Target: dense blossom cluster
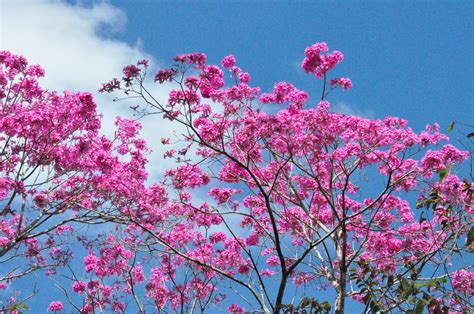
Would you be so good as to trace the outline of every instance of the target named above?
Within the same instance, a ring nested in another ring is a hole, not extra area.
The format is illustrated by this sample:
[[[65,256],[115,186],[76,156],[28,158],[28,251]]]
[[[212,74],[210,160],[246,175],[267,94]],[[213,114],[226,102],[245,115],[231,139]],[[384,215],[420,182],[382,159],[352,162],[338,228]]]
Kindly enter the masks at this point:
[[[391,274],[404,273],[410,266],[435,254],[448,253],[447,248],[453,241],[451,234],[467,233],[471,219],[465,218],[472,214],[472,187],[452,173],[438,181],[439,173],[451,169],[469,156],[448,143],[437,150],[425,148],[437,146],[448,139],[435,124],[416,134],[403,119],[393,117],[377,120],[331,113],[329,103],[323,99],[315,108],[308,108],[309,95],[287,82],[276,83],[271,93],[260,93],[259,88],[250,86],[250,76],[239,68],[232,54],[221,60],[222,69],[193,60],[192,55],[181,55],[176,66],[159,71],[159,76],[184,81],[180,88],[171,92],[167,106],[156,103],[155,108],[167,118],[180,121],[188,127],[187,139],[190,145],[197,145],[195,153],[205,159],[219,160],[220,166],[209,166],[213,175],[207,177],[202,166],[191,161],[167,172],[172,179],[172,187],[179,190],[180,205],[184,220],[200,227],[211,227],[213,223],[204,223],[200,214],[221,216],[215,223],[229,231],[209,234],[208,238],[200,236],[201,242],[189,242],[197,236],[195,232],[178,236],[184,240],[177,244],[175,230],[171,230],[173,248],[180,248],[179,259],[207,263],[208,268],[196,265],[204,274],[242,276],[250,283],[276,274],[283,281],[290,277],[298,285],[310,285],[325,279],[324,288],[331,284],[339,295],[342,290],[340,280],[349,281],[349,267],[359,266],[353,272],[362,278],[376,271],[374,279],[381,284]],[[329,52],[326,43],[318,43],[306,49],[302,66],[305,71],[325,80],[330,70],[344,59],[339,51]],[[440,201],[431,218],[419,220],[420,213],[404,194],[421,189],[420,203],[432,192],[440,196]],[[209,184],[214,180],[229,186],[222,188],[210,188],[208,194],[216,200],[216,206],[192,202],[189,190]],[[380,186],[365,187],[357,178],[375,175],[374,169],[385,183]],[[263,104],[288,104],[276,114],[270,114],[254,105],[257,98]],[[233,213],[238,218],[246,236],[237,236],[236,226],[229,226],[224,215]],[[342,87],[345,91],[353,87],[349,78],[334,78],[330,80],[331,88]],[[313,256],[319,261],[303,271],[301,255]],[[232,239],[238,244],[233,252],[216,244],[227,243]],[[224,82],[225,69],[237,82],[227,87]],[[333,254],[318,247],[323,241],[336,249]],[[357,292],[345,290],[342,294],[363,300]],[[267,255],[264,265],[257,262],[252,257]],[[186,75],[189,66],[199,70],[198,74]],[[455,210],[460,210],[462,219],[452,219]],[[223,107],[213,110],[207,99]],[[380,306],[390,307],[393,302],[381,300]],[[239,312],[241,307],[234,304],[227,310]],[[235,197],[235,191],[244,191],[245,197]],[[231,256],[235,262],[220,263]],[[228,269],[235,264],[237,272]]]
[[[83,224],[102,223],[129,209],[123,205],[135,198],[137,191],[143,190],[147,175],[144,169],[146,148],[144,140],[136,138],[139,125],[135,122],[125,119],[117,119],[117,130],[115,138],[109,139],[99,134],[100,128],[100,117],[96,111],[96,106],[90,93],[77,93],[65,92],[61,94],[41,88],[37,80],[45,73],[39,66],[28,64],[25,58],[3,51],[0,55],[0,246],[2,269],[0,276],[1,285],[10,285],[14,281],[32,272],[46,270],[46,274],[52,276],[71,264],[76,256],[71,239],[79,235],[76,230]],[[55,300],[49,307],[49,311],[61,311],[63,305]],[[18,301],[14,301],[10,306],[18,306]]]
[[[313,73],[316,77],[320,78],[325,76],[327,72],[331,70],[339,63],[343,61],[344,57],[342,53],[338,51],[334,51],[330,53],[320,54],[329,50],[326,43],[322,42],[321,43],[317,43],[305,49],[305,57],[302,63],[302,68],[308,73]]]
[[[333,87],[337,86],[341,86],[346,91],[352,88],[352,81],[348,78],[335,78],[330,81],[330,85]]]
[[[50,311],[55,312],[61,311],[63,308],[63,304],[59,301],[54,301],[50,303],[49,308]]]
[[[4,152],[0,172],[0,197],[4,208],[0,223],[0,253],[7,258],[14,248],[20,249],[23,257],[47,268],[51,275],[66,265],[71,267],[74,254],[59,242],[65,236],[74,234],[84,249],[81,268],[73,277],[69,289],[77,302],[76,308],[84,313],[106,310],[121,312],[135,307],[139,313],[149,308],[167,311],[189,312],[213,307],[235,313],[253,310],[280,312],[293,296],[319,298],[310,291],[332,289],[337,296],[333,304],[337,311],[344,311],[344,300],[351,297],[378,310],[410,309],[414,301],[405,301],[421,293],[432,311],[449,309],[469,310],[474,278],[470,269],[453,260],[453,251],[464,252],[471,248],[459,248],[469,232],[474,212],[472,183],[458,178],[454,169],[470,155],[449,144],[436,123],[418,134],[408,127],[407,121],[394,117],[374,120],[331,112],[325,93],[320,101],[311,104],[309,95],[287,82],[276,83],[270,93],[261,93],[260,88],[250,85],[251,75],[239,68],[233,55],[225,56],[220,66],[207,64],[205,54],[193,53],[176,56],[173,67],[159,70],[154,79],[160,84],[175,84],[166,103],[160,103],[143,92],[148,63],[143,60],[124,68],[122,80],[113,79],[102,87],[103,93],[124,90],[127,95],[143,97],[148,106],[144,114],[162,114],[163,118],[185,127],[186,133],[176,143],[164,137],[161,144],[171,146],[164,156],[176,159],[179,165],[165,171],[162,181],[146,184],[146,143],[139,138],[140,123],[117,117],[115,137],[111,140],[99,135],[100,123],[90,94],[58,94],[40,89],[35,78],[43,74],[41,68],[28,66],[23,58],[4,52],[0,54],[3,114],[0,118],[0,139]],[[339,51],[329,52],[325,42],[306,48],[302,68],[329,83],[332,88],[350,89],[353,83],[347,78],[328,78],[329,71],[344,59]],[[80,234],[76,225],[108,222],[109,229],[101,235]],[[46,232],[37,234],[37,217],[46,215],[62,219],[59,224],[41,226]],[[53,301],[49,311],[62,311],[63,303]],[[29,180],[36,171],[41,172],[39,184]],[[28,214],[24,214],[17,199],[28,205]],[[280,106],[280,111],[267,110],[266,104]]]

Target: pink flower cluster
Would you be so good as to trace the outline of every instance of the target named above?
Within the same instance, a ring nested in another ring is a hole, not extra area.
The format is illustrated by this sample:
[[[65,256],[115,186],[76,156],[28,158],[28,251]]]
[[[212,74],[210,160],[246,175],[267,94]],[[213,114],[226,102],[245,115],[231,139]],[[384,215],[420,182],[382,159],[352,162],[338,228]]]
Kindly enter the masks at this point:
[[[456,176],[456,167],[470,155],[449,144],[439,145],[447,139],[436,124],[417,134],[402,118],[390,117],[374,120],[331,112],[328,100],[311,105],[307,93],[286,82],[276,83],[271,93],[261,93],[260,88],[250,86],[251,75],[239,68],[233,55],[223,58],[220,66],[206,63],[206,55],[199,53],[182,54],[174,58],[174,66],[157,72],[155,79],[159,84],[174,82],[166,103],[152,104],[170,122],[184,124],[185,134],[174,142],[164,137],[161,143],[171,147],[164,156],[174,158],[178,164],[165,172],[162,181],[148,184],[146,142],[138,138],[141,125],[137,121],[117,117],[113,139],[100,135],[100,118],[91,94],[66,92],[61,94],[40,89],[37,79],[43,72],[38,66],[29,66],[24,58],[3,51],[0,55],[0,107],[0,201],[5,205],[0,214],[0,255],[25,258],[27,266],[45,268],[51,277],[66,266],[74,267],[71,240],[76,239],[84,247],[83,274],[70,283],[77,298],[82,298],[82,312],[91,313],[100,310],[125,311],[125,301],[138,295],[147,297],[136,299],[137,306],[153,307],[161,311],[191,311],[191,304],[223,307],[234,313],[243,313],[245,309],[224,299],[226,286],[239,285],[257,299],[262,311],[281,289],[262,289],[285,279],[297,286],[340,289],[340,279],[346,271],[348,285],[352,278],[369,278],[382,287],[390,275],[400,281],[421,259],[431,269],[446,261],[459,236],[467,234],[472,223],[472,185]],[[329,52],[326,43],[318,43],[305,49],[304,70],[326,80],[328,74],[344,57],[339,51]],[[101,91],[110,92],[123,88],[127,95],[145,89],[146,60],[123,68],[123,77],[105,84]],[[444,285],[451,302],[459,304],[460,295],[472,292],[472,272],[462,269],[452,273],[452,286]],[[110,226],[104,234],[81,234],[82,224]],[[331,91],[337,87],[347,90],[353,86],[349,78],[330,79]],[[62,311],[62,303],[54,300],[49,307],[50,311]],[[390,308],[393,302],[380,294],[381,304]],[[276,112],[265,104],[288,104]],[[420,196],[417,204],[412,204],[413,193]],[[51,224],[37,225],[45,216]],[[364,303],[363,292],[354,297]],[[207,194],[210,198],[200,201],[198,196]],[[393,284],[389,293],[398,293]]]
[[[333,78],[335,79],[331,79],[330,83],[331,87],[335,87],[338,86],[342,87],[346,91],[352,88],[352,81],[348,78]]]
[[[458,290],[472,296],[474,293],[474,272],[463,269],[460,269],[453,274],[452,281],[453,286]]]
[[[55,301],[51,302],[49,306],[49,310],[53,312],[58,312],[62,310],[63,308],[63,304],[59,301]]]
[[[231,54],[222,59],[221,63],[224,68],[228,69],[234,66],[236,62],[236,61],[235,57]]]
[[[305,57],[302,63],[302,68],[308,73],[313,73],[315,76],[320,78],[325,76],[327,72],[331,70],[339,63],[345,58],[342,53],[338,51],[334,51],[331,53],[321,54],[329,50],[325,42],[320,42],[322,43],[317,43],[305,49]]]
[[[172,178],[173,186],[177,189],[182,189],[186,187],[191,188],[199,187],[199,186],[208,184],[210,180],[209,175],[203,172],[198,166],[192,165],[185,165],[179,167],[176,169],[167,170],[166,175]]]
[[[275,103],[280,104],[286,102],[295,103],[300,107],[307,101],[309,97],[307,93],[299,90],[295,88],[292,84],[284,82],[279,83],[275,84],[272,94],[262,94],[259,100],[263,103],[267,104],[268,103]]]

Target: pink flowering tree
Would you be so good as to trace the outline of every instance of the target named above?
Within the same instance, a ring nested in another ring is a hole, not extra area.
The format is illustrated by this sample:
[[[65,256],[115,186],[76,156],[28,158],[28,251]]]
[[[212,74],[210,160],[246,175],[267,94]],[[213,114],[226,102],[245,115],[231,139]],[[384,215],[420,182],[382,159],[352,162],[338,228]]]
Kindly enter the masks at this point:
[[[139,138],[140,123],[117,117],[114,138],[100,136],[100,120],[91,94],[67,92],[60,94],[42,89],[37,81],[44,73],[39,66],[28,66],[25,59],[7,52],[0,52],[0,259],[0,288],[14,287],[17,280],[35,275],[58,279],[57,290],[43,310],[90,313],[106,311],[143,313],[147,311],[190,313],[223,310],[235,313],[254,311],[280,313],[344,311],[349,298],[369,311],[468,312],[472,307],[474,273],[469,265],[474,242],[472,183],[457,176],[470,153],[453,147],[436,123],[417,134],[401,118],[390,117],[374,120],[331,112],[327,96],[338,89],[348,90],[353,86],[349,78],[331,78],[331,70],[344,59],[339,51],[329,52],[325,42],[306,48],[302,68],[322,81],[322,92],[312,101],[307,93],[286,82],[276,83],[272,91],[264,93],[251,84],[250,74],[239,68],[231,54],[218,65],[207,65],[205,54],[195,53],[176,56],[172,67],[156,72],[154,87],[146,85],[148,63],[144,60],[124,68],[123,77],[104,84],[102,92],[124,91],[126,96],[142,101],[135,114],[170,120],[182,132],[173,138],[163,138],[161,143],[169,148],[163,156],[177,162],[155,182],[147,182],[145,142]],[[30,305],[41,290],[33,289],[32,295],[2,303],[1,311],[15,311],[27,298]],[[174,85],[166,103],[159,102],[152,92],[162,84]]]
[[[177,160],[177,167],[166,171],[163,181],[151,187],[130,212],[126,243],[131,251],[145,247],[155,261],[149,275],[137,275],[134,280],[144,282],[147,300],[159,309],[189,311],[223,303],[225,296],[234,302],[227,309],[233,313],[253,310],[269,312],[310,310],[343,313],[348,298],[357,300],[373,311],[421,311],[425,308],[436,312],[472,310],[473,276],[468,256],[472,251],[473,184],[456,176],[456,168],[470,155],[448,143],[448,137],[440,132],[437,124],[427,126],[421,133],[414,132],[403,119],[394,117],[374,120],[331,112],[327,96],[336,89],[348,90],[353,86],[349,78],[330,78],[330,71],[344,59],[340,51],[329,52],[326,43],[318,43],[306,49],[302,69],[322,80],[322,93],[314,100],[290,83],[280,81],[270,92],[262,93],[259,88],[251,85],[251,76],[237,66],[233,55],[225,56],[220,65],[208,65],[204,54],[193,53],[176,56],[172,67],[160,70],[155,76],[155,83],[174,85],[167,102],[161,103],[153,95],[154,88],[145,83],[148,67],[145,61],[125,67],[122,79],[114,79],[102,87],[103,92],[123,91],[130,97],[142,99],[142,104],[135,109],[136,114],[169,120],[186,131],[172,139],[163,138],[162,143],[170,147],[163,157]],[[100,258],[94,255],[88,265],[91,272],[100,273]],[[334,300],[320,300],[316,290],[329,290]]]
[[[74,262],[76,237],[81,238],[81,232],[90,230],[88,226],[108,222],[112,217],[119,224],[124,199],[132,200],[132,189],[142,189],[146,174],[144,167],[146,160],[141,153],[145,148],[143,140],[135,139],[135,128],[131,133],[128,120],[118,119],[116,136],[112,139],[99,135],[100,119],[91,94],[65,92],[61,94],[41,88],[37,80],[45,74],[38,65],[29,65],[24,57],[3,50],[0,55],[0,277],[0,289],[15,288],[15,281],[29,275],[32,287],[36,286],[34,276],[52,276],[57,273],[65,275],[65,269]],[[7,302],[3,302],[0,311],[12,311],[24,304],[13,294]],[[59,311],[63,308],[59,301],[51,303],[50,310]],[[33,287],[32,294],[23,298],[30,298],[39,291]],[[3,295],[4,301],[8,295],[7,289]]]

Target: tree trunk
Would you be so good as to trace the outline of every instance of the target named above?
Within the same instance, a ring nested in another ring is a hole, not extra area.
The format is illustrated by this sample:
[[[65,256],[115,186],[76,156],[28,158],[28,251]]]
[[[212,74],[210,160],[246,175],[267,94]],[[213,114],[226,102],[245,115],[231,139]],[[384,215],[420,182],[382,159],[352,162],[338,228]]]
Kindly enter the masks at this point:
[[[285,290],[288,277],[289,276],[285,273],[284,273],[281,280],[277,296],[275,304],[274,312],[275,314],[279,314],[282,308],[282,305],[284,293]]]
[[[341,268],[339,287],[335,304],[335,313],[338,314],[343,314],[345,310],[345,305],[346,285],[346,271]]]
[[[337,253],[340,263],[339,267],[340,271],[339,278],[339,287],[335,304],[335,314],[343,314],[345,310],[346,285],[347,277],[347,271],[346,258],[347,250],[346,252],[347,236],[347,232],[345,222],[342,222],[341,227],[341,238],[342,242],[337,249]]]

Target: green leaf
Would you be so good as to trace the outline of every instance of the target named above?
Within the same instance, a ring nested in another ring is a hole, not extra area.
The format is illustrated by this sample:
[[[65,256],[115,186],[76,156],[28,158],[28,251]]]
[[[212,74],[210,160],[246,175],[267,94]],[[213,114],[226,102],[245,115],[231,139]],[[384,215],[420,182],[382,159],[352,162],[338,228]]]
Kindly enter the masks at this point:
[[[405,293],[403,293],[402,298],[403,300],[407,300],[413,293],[414,295],[415,290],[415,286],[413,285],[411,285],[402,291]]]
[[[411,310],[407,310],[406,313],[409,314],[423,314],[424,309],[425,305],[425,303],[422,299],[418,299],[418,302],[415,308]]]
[[[410,285],[408,281],[403,277],[401,277],[399,278],[400,282],[400,286],[399,286],[402,291],[406,290],[408,289]]]
[[[423,314],[424,309],[425,305],[423,301],[421,300],[420,299],[413,313],[416,314]]]
[[[430,279],[429,281],[428,279],[427,285],[430,287],[434,287],[437,285],[438,281],[435,279]]]
[[[467,235],[467,237],[466,246],[470,246],[474,241],[474,225],[469,231]]]
[[[432,296],[431,296],[425,292],[423,292],[423,298],[420,300],[426,305],[428,305],[432,302],[433,298]]]
[[[474,132],[472,132],[468,134],[465,136],[468,138],[474,137]]]
[[[439,173],[439,182],[442,182],[448,173],[448,169],[441,169]]]
[[[393,275],[391,275],[388,277],[387,284],[389,287],[393,285],[394,281],[394,279]]]
[[[417,281],[415,284],[415,288],[421,288],[426,285],[426,282],[422,281]],[[427,286],[431,286],[430,283],[432,281],[433,281],[433,286],[434,284],[434,279],[433,279],[429,280],[427,284],[429,285]]]
[[[424,221],[428,221],[427,220],[423,215],[424,214],[423,211],[420,215],[419,222],[420,224],[424,222]]]
[[[378,303],[376,302],[378,301],[372,300],[370,303],[370,309],[374,312],[378,312],[380,309],[380,307]]]
[[[448,128],[448,132],[451,132],[453,130],[455,123],[453,120],[449,125]]]
[[[313,301],[310,298],[306,297],[304,298],[303,298],[299,306],[299,307],[303,308],[306,307],[312,303],[311,301]]]
[[[416,209],[420,209],[420,208],[424,207],[424,201],[422,200],[418,200],[416,203]]]
[[[331,303],[330,305],[328,301],[324,301],[321,305],[324,310],[329,311],[331,310]]]

